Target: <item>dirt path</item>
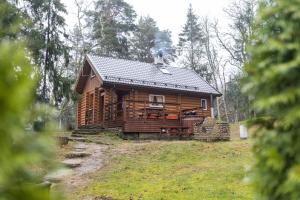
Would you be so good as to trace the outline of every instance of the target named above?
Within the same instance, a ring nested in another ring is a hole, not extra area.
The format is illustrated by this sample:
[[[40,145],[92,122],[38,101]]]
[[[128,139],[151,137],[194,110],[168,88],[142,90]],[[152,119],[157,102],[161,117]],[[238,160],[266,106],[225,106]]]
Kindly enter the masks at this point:
[[[79,187],[84,187],[92,178],[90,175],[94,172],[98,170],[103,167],[105,158],[104,152],[108,147],[105,145],[101,145],[93,143],[87,143],[79,142],[81,143],[77,143],[74,147],[74,152],[85,152],[91,155],[89,156],[81,158],[80,158],[82,161],[80,166],[73,169],[72,168],[72,173],[65,177],[63,183],[64,181],[65,188],[67,193],[71,193],[77,190],[75,189]]]

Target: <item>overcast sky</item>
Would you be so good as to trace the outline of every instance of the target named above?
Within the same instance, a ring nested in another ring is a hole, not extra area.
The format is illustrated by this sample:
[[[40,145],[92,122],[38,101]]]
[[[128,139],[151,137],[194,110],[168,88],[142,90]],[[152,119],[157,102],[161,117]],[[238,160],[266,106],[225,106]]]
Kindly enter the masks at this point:
[[[186,19],[187,10],[190,3],[191,3],[197,15],[202,16],[207,16],[211,19],[218,19],[219,23],[222,27],[226,27],[228,22],[226,15],[224,13],[223,9],[229,6],[229,5],[232,0],[124,0],[128,3],[133,6],[134,10],[137,12],[138,16],[144,15],[148,15],[155,19],[160,29],[169,29],[172,33],[172,38],[174,43],[177,44],[177,36],[181,31]],[[74,0],[61,0],[66,5],[68,12],[68,16],[66,16],[66,20],[69,30],[76,22],[76,15],[75,17],[76,9]]]

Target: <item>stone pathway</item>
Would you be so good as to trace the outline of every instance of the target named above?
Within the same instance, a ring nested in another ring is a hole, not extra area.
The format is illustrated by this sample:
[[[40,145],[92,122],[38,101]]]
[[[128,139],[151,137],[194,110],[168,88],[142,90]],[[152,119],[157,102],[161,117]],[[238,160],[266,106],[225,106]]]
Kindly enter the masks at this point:
[[[64,182],[67,193],[75,191],[77,187],[82,187],[86,185],[89,180],[90,180],[89,175],[90,174],[100,169],[103,165],[104,159],[104,155],[103,151],[108,147],[106,146],[93,143],[79,143],[74,146],[74,151],[66,155],[66,157],[73,157],[66,160],[70,162],[70,161],[80,163],[77,167],[73,168],[72,173],[72,174],[65,176],[63,182]]]
[[[79,142],[74,146],[72,151],[65,155],[66,158],[62,163],[65,167],[49,174],[45,177],[45,181],[54,184],[61,182],[63,182],[65,186],[66,192],[68,193],[76,191],[76,187],[82,187],[86,185],[89,180],[90,182],[89,174],[94,172],[98,170],[103,166],[104,159],[104,155],[103,151],[108,147],[105,145],[101,145],[93,143],[89,143]]]
[[[80,164],[84,161],[82,159],[76,158],[70,158],[72,159],[67,159],[62,162],[62,164],[69,168],[76,168],[80,166],[82,165]]]

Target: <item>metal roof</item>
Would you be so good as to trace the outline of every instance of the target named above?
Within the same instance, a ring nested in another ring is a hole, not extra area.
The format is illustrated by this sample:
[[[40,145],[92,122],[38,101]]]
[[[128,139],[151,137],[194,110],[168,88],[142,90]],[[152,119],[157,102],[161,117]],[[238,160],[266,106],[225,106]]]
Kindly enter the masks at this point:
[[[171,74],[167,74],[162,72],[157,65],[153,64],[121,59],[117,59],[108,57],[100,57],[91,55],[87,55],[86,58],[90,63],[97,71],[100,76],[105,83],[110,83],[131,85],[151,87],[164,89],[169,89],[201,93],[206,93],[216,95],[222,95],[215,88],[210,85],[201,77],[193,71],[188,69],[169,66],[169,65],[162,66],[167,69]]]

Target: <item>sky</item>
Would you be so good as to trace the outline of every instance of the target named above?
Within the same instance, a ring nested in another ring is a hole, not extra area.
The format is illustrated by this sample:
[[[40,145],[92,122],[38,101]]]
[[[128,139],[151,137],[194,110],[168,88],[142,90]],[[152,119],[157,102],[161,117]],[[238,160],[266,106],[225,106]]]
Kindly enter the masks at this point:
[[[132,6],[137,13],[138,16],[146,16],[148,15],[154,19],[160,29],[169,29],[172,33],[172,38],[174,43],[176,44],[178,39],[178,35],[181,31],[186,19],[187,9],[191,3],[196,14],[201,17],[207,16],[211,19],[217,19],[220,26],[226,28],[228,21],[227,17],[223,10],[230,5],[231,0],[124,0]],[[66,21],[69,29],[76,23],[76,17],[75,15],[76,11],[75,0],[61,0],[66,5],[68,13],[66,17]]]

